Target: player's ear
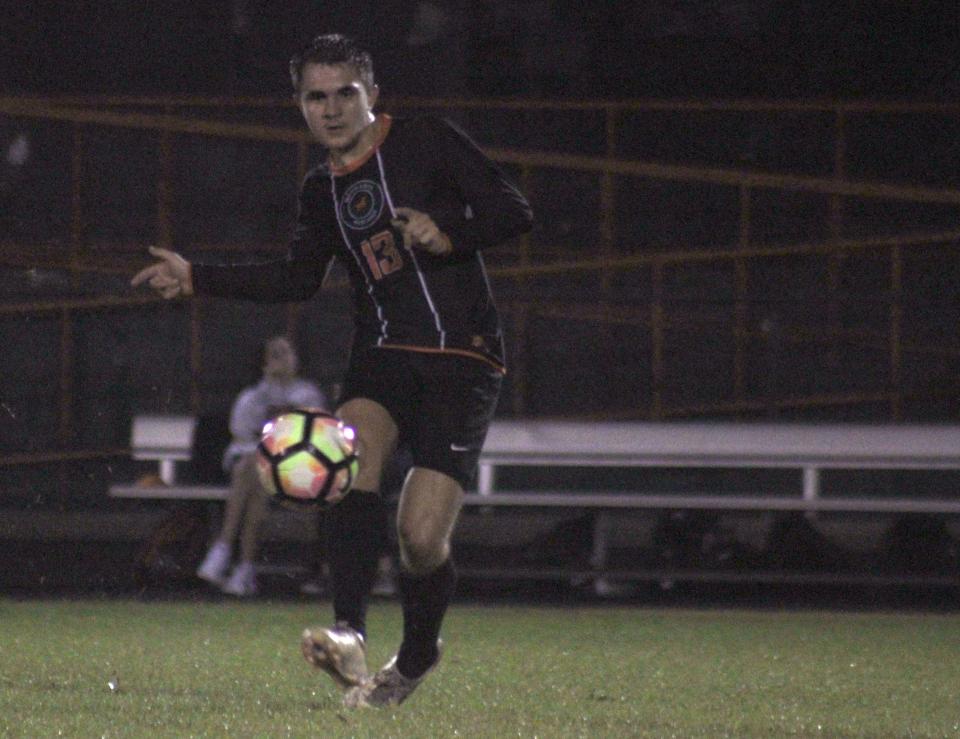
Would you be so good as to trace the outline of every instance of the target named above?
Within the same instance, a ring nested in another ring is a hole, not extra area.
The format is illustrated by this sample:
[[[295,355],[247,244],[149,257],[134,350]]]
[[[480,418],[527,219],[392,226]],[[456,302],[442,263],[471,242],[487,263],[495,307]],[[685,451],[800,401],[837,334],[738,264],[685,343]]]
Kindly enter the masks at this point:
[[[374,84],[368,91],[368,96],[369,106],[371,109],[374,107],[379,96],[380,89],[378,85]]]

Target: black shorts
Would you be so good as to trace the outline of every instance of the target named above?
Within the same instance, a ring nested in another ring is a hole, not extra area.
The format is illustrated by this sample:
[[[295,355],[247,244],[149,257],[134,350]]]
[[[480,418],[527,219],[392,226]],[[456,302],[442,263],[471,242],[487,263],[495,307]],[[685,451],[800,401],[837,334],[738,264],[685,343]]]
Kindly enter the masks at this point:
[[[370,348],[355,353],[346,374],[341,404],[355,398],[371,399],[386,408],[398,426],[401,444],[409,444],[414,466],[436,470],[456,479],[466,490],[474,481],[478,459],[497,403],[502,381],[501,372],[483,361],[453,354],[429,353],[398,349]]]

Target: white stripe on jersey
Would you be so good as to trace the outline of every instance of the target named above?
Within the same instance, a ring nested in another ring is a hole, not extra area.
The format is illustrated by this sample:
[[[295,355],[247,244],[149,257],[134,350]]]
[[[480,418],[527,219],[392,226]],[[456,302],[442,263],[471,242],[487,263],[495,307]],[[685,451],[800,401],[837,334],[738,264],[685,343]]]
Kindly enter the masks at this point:
[[[446,348],[446,333],[443,327],[440,316],[427,285],[425,276],[422,272],[413,247],[406,247],[417,273],[426,302],[433,316],[436,329],[438,331],[441,349]],[[397,217],[385,174],[381,153],[378,147],[376,154],[380,175],[386,199],[392,218]]]
[[[341,219],[335,177],[331,169],[330,177],[333,205],[337,222],[348,251],[354,257],[360,272],[364,277],[367,287],[367,291],[375,307],[377,316],[380,322],[380,334],[376,342],[379,347],[387,336],[388,322],[384,316],[381,305],[376,298],[373,285],[359,256],[355,251]]]

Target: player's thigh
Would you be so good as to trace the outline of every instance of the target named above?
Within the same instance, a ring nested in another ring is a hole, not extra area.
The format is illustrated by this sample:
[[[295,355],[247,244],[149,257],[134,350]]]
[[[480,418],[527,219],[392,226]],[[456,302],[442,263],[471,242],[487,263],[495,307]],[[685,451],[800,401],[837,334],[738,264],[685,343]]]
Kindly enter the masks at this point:
[[[462,489],[468,489],[474,482],[479,457],[496,407],[502,380],[499,372],[480,361],[456,356],[426,357],[422,359],[421,375],[426,391],[421,394],[415,414],[411,414],[403,436],[409,440],[414,467],[438,471],[457,481]]]
[[[399,500],[397,516],[398,537],[405,564],[412,571],[429,571],[440,565],[449,555],[449,542],[463,502],[463,489],[456,479],[440,471],[415,466],[407,476]]]
[[[345,402],[337,411],[337,416],[356,431],[359,466],[359,471],[353,487],[359,490],[378,492],[386,464],[396,448],[398,436],[398,428],[390,414],[384,407],[375,401],[365,398],[356,397]]]

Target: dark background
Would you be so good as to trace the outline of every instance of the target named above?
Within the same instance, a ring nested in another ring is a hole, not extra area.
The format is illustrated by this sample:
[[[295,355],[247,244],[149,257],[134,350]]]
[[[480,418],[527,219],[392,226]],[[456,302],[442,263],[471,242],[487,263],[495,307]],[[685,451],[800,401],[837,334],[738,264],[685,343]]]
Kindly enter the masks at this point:
[[[730,97],[856,97],[951,99],[958,93],[958,8],[955,2],[831,2],[827,0],[727,0],[582,3],[565,0],[458,0],[423,2],[393,0],[342,2],[260,0],[184,1],[79,0],[75,2],[6,3],[0,30],[0,84],[5,92],[148,94],[287,93],[286,64],[293,50],[316,33],[335,30],[355,35],[376,52],[378,78],[387,92],[405,95],[561,96],[595,98],[664,97],[703,95]]]
[[[315,33],[344,30],[371,47],[385,106],[404,114],[431,107],[402,103],[404,97],[612,100],[955,102],[960,86],[957,2],[699,2],[497,2],[103,1],[5,3],[0,18],[0,96],[188,96],[277,99],[273,108],[177,108],[112,101],[115,110],[256,121],[303,129],[289,100],[288,57]],[[291,327],[290,308],[214,300],[60,312],[63,303],[134,294],[127,286],[136,255],[157,238],[158,134],[152,130],[0,116],[0,146],[25,131],[32,151],[22,171],[3,171],[11,184],[0,231],[0,300],[11,309],[0,316],[0,517],[4,581],[41,590],[80,547],[105,553],[100,583],[123,579],[98,538],[136,547],[144,504],[108,499],[105,488],[152,470],[123,456],[58,458],[75,450],[123,449],[134,413],[193,413],[222,420],[238,390],[256,379],[260,340]],[[960,310],[955,242],[903,250],[901,293],[890,290],[891,261],[882,250],[755,259],[745,266],[749,294],[736,307],[736,274],[729,261],[687,265],[663,270],[663,373],[653,390],[652,273],[646,266],[601,277],[597,271],[492,280],[505,324],[511,366],[498,412],[502,416],[652,418],[656,391],[666,417],[854,421],[960,421]],[[290,144],[176,133],[172,138],[172,242],[188,256],[203,254],[205,245],[239,247],[244,259],[282,245],[294,217],[296,153]],[[833,177],[835,117],[830,109],[764,111],[626,109],[618,119],[617,159]],[[718,253],[737,247],[739,192],[728,185],[617,177],[612,258],[696,250]],[[956,205],[845,197],[839,234],[827,228],[836,200],[821,192],[754,188],[751,237],[756,244],[797,244],[950,230],[957,224]],[[845,177],[947,189],[960,186],[960,122],[955,110],[847,115]],[[599,174],[534,167],[524,184],[539,219],[529,242],[535,263],[597,257],[601,239]],[[485,146],[597,156],[606,153],[603,112],[490,106],[444,109]],[[306,374],[334,390],[344,365],[349,310],[344,289],[332,289],[299,308],[294,323]],[[940,520],[922,525],[886,520],[876,538],[887,569],[903,570],[898,552],[919,551],[919,573],[950,576],[960,561],[958,537]],[[954,496],[957,474],[828,475],[827,492]],[[821,546],[823,533],[805,531],[793,553],[801,569],[819,554],[821,570],[877,560]],[[725,483],[696,472],[602,481],[605,486],[695,488]],[[748,329],[743,397],[733,397],[735,309]],[[71,160],[77,129],[83,138],[80,228],[71,221]],[[903,349],[897,374],[890,369],[890,316],[898,311]],[[515,265],[519,249],[508,247],[489,254],[493,269]],[[199,326],[199,376],[191,376],[190,332]],[[832,543],[864,540],[863,522],[853,522]],[[585,487],[598,484],[593,471],[579,471]],[[763,482],[772,493],[797,481]],[[688,520],[664,521],[683,535]],[[895,412],[884,393],[902,398]]]

